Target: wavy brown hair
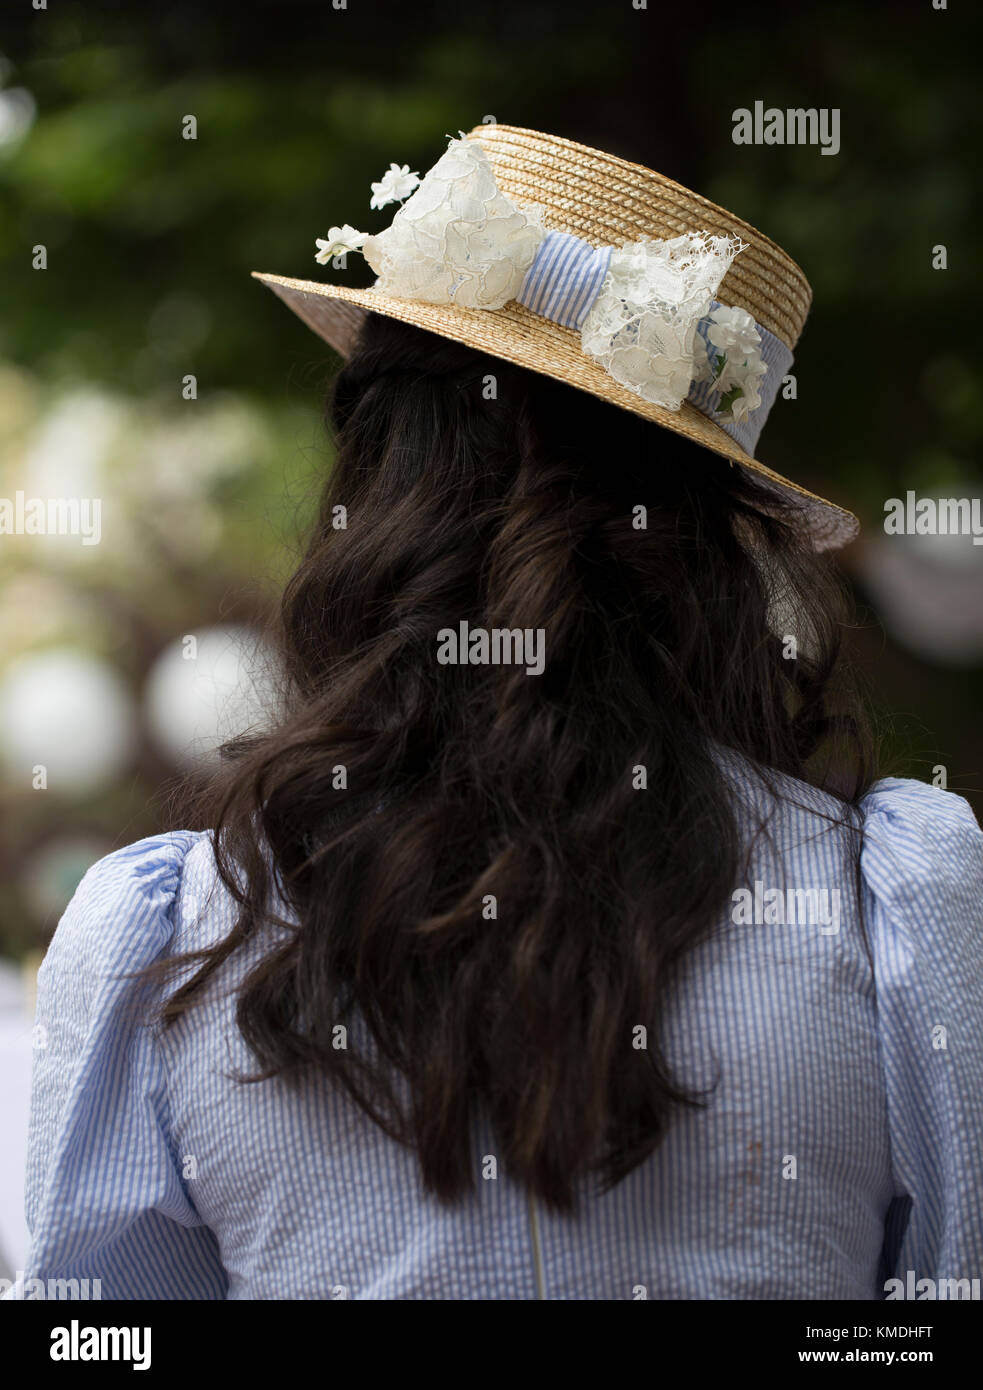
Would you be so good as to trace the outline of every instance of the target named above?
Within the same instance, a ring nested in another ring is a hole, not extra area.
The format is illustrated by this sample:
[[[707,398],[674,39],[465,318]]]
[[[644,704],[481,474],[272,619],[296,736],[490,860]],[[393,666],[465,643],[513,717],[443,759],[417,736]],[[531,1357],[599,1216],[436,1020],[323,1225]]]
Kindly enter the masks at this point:
[[[247,975],[238,996],[237,1022],[258,1064],[252,1080],[319,1072],[339,1083],[392,1138],[415,1147],[426,1188],[451,1202],[474,1184],[469,1120],[483,1106],[507,1170],[556,1210],[574,1208],[576,1179],[590,1170],[609,1188],[656,1150],[676,1107],[701,1102],[677,1088],[657,1045],[667,983],[680,960],[718,924],[738,878],[748,837],[715,752],[717,744],[833,792],[847,820],[872,777],[861,703],[839,676],[844,596],[834,568],[804,546],[793,515],[774,516],[775,498],[749,475],[657,426],[571,387],[398,322],[372,316],[334,387],[329,413],[338,450],[306,552],[283,597],[278,629],[287,683],[282,717],[271,732],[234,742],[197,815],[214,830],[219,875],[238,903],[238,923],[223,942],[191,957],[197,969],[164,1003],[165,1022],[192,1008],[220,964],[271,920],[288,929]],[[540,676],[519,665],[440,664],[437,633],[465,620],[473,627],[544,630],[546,665]],[[785,660],[774,614],[779,601],[802,636],[797,660]],[[360,1019],[372,1047],[336,1049],[334,1029]],[[638,1024],[648,1028],[648,1049],[631,1046]]]

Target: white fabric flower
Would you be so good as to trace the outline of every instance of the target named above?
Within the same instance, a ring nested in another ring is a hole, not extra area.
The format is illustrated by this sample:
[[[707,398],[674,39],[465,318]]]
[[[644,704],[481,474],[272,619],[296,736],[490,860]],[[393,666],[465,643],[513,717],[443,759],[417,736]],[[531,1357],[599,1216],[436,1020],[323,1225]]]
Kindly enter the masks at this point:
[[[360,232],[350,225],[346,224],[341,227],[330,227],[327,239],[316,238],[317,252],[315,256],[316,262],[323,265],[338,255],[361,250],[368,234]]]
[[[420,183],[418,173],[410,172],[408,164],[400,166],[392,162],[388,171],[383,175],[381,180],[371,184],[372,196],[370,203],[370,209],[380,209],[395,201],[401,202],[410,196]]]
[[[473,308],[498,309],[515,297],[546,233],[539,204],[519,208],[497,188],[494,172],[481,144],[464,136],[449,141],[448,148],[384,231],[365,240],[361,251],[378,277],[374,289],[394,297]]]
[[[722,403],[715,413],[717,419],[725,423],[745,423],[752,411],[761,405],[760,379],[769,371],[760,354],[760,332],[752,316],[742,308],[719,305],[709,316],[707,339],[722,355],[716,358],[709,377],[699,379],[711,379]]]
[[[761,405],[760,380],[769,370],[756,351],[752,356],[740,363],[729,358],[715,386],[722,397],[729,397],[729,405],[716,412],[716,418],[726,423],[745,423],[750,413]]]
[[[646,239],[612,252],[608,272],[582,327],[582,348],[617,380],[648,401],[678,412],[705,355],[702,342],[697,341],[697,325],[707,314],[717,288],[743,244],[738,237],[693,233],[668,240]]]
[[[724,353],[744,357],[751,355],[760,346],[760,338],[755,321],[748,312],[738,307],[720,305],[710,314],[710,325],[707,331],[708,341]]]
[[[755,387],[757,378],[765,374],[767,367],[760,359],[760,355],[756,350],[746,357],[728,355],[714,383],[720,394],[725,394],[737,385],[743,389],[747,386]]]
[[[702,338],[698,338],[695,344],[695,357],[693,374],[691,381],[695,384],[712,381],[714,377],[714,370],[709,355],[702,349],[703,345]]]
[[[717,418],[725,422],[741,424],[746,423],[751,411],[760,400],[755,404],[746,394],[742,393],[733,400],[729,411],[718,413]]]

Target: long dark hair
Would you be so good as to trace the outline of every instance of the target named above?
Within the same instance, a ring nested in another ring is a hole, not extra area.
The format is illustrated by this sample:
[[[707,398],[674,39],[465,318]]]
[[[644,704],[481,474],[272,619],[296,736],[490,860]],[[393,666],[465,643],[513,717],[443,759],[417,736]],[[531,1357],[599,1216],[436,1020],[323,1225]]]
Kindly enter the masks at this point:
[[[576,1178],[589,1169],[609,1188],[655,1150],[676,1106],[700,1102],[677,1088],[656,1043],[667,982],[681,958],[712,930],[736,885],[746,838],[717,756],[720,746],[834,793],[847,819],[872,777],[861,703],[839,677],[844,595],[834,567],[806,547],[790,516],[772,515],[774,498],[745,473],[656,425],[568,386],[401,323],[372,315],[330,398],[337,454],[304,559],[285,590],[278,628],[288,685],[276,730],[234,743],[198,814],[214,829],[219,875],[239,904],[238,923],[163,1006],[168,1023],[193,1006],[219,965],[270,920],[291,928],[247,975],[237,1000],[237,1022],[258,1063],[253,1079],[321,1072],[341,1085],[395,1140],[415,1146],[426,1188],[450,1202],[474,1183],[468,1128],[475,1106],[484,1106],[506,1168],[555,1210],[573,1208]],[[546,667],[536,675],[521,664],[441,664],[438,634],[465,621],[473,628],[544,631]],[[334,1046],[336,1027],[360,1019],[373,1046],[362,1053]],[[775,604],[792,617],[802,640],[789,660]],[[648,1048],[632,1047],[638,1025],[648,1028]]]

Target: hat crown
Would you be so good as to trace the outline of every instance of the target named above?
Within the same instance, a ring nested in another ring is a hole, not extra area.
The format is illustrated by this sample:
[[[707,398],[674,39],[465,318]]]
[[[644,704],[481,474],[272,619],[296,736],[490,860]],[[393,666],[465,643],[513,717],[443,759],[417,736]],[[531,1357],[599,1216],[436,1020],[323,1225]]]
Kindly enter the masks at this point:
[[[774,242],[744,220],[653,170],[566,139],[507,125],[487,124],[476,127],[469,133],[485,150],[500,189],[518,204],[541,204],[545,223],[550,229],[571,233],[598,247],[607,245],[619,247],[646,237],[664,239],[704,230],[720,235],[737,234],[748,246],[734,262],[720,285],[720,301],[746,309],[757,322],[793,349],[801,333],[813,295],[802,269]]]

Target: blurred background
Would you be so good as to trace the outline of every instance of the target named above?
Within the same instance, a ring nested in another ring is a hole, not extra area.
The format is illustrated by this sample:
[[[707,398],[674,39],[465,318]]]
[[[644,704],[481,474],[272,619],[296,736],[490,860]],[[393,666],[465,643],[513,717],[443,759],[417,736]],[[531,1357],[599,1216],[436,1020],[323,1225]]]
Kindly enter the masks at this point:
[[[7,9],[0,38],[0,497],[101,497],[101,540],[85,546],[77,535],[0,534],[0,1016],[7,1018],[0,1115],[24,1117],[31,1003],[24,985],[85,868],[111,849],[168,826],[174,777],[206,766],[220,736],[261,719],[270,705],[260,630],[295,559],[330,457],[319,422],[333,355],[248,272],[333,277],[313,263],[314,239],[339,222],[379,231],[396,209],[368,212],[369,186],[394,161],[425,173],[457,132],[489,118],[576,138],[653,167],[729,208],[775,238],[807,271],[816,299],[795,359],[799,398],[776,403],[760,453],[766,461],[860,514],[865,534],[842,557],[861,606],[851,644],[883,722],[890,772],[931,780],[935,767],[983,813],[983,550],[966,537],[884,536],[884,501],[893,496],[981,496],[979,449],[983,403],[972,325],[980,306],[976,260],[980,18],[919,3],[672,6],[628,0],[348,1],[225,6],[174,0],[157,9],[59,0],[48,9]],[[734,146],[732,110],[764,106],[840,108],[841,150],[832,158],[809,146]],[[18,1197],[0,1176],[0,1241],[12,1266],[24,1244]],[[6,1172],[19,1171],[23,1124],[17,1119],[3,1154]],[[351,283],[369,283],[363,264],[352,257]],[[948,269],[932,268],[936,246],[946,246]]]

